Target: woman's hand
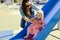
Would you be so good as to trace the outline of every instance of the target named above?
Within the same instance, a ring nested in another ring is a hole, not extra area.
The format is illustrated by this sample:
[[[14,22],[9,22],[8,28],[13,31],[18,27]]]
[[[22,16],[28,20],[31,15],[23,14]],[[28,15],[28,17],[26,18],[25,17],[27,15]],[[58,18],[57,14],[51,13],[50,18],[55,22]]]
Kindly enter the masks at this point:
[[[31,22],[32,24],[32,21],[28,18],[25,16],[24,20],[27,22]]]
[[[30,22],[30,19],[25,16],[24,20],[28,22]]]

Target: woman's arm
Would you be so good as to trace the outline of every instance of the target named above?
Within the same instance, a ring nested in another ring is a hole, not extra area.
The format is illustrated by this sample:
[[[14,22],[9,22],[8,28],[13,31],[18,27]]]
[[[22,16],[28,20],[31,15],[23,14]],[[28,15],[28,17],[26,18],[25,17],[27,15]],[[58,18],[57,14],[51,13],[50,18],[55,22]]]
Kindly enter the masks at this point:
[[[22,10],[22,6],[21,5],[19,11],[20,9],[20,13],[23,19],[25,16]]]
[[[35,19],[34,18],[30,19],[25,16],[24,20],[26,20],[28,22],[34,23],[35,21]]]
[[[25,16],[24,19],[25,21],[30,22],[31,22],[30,19]]]

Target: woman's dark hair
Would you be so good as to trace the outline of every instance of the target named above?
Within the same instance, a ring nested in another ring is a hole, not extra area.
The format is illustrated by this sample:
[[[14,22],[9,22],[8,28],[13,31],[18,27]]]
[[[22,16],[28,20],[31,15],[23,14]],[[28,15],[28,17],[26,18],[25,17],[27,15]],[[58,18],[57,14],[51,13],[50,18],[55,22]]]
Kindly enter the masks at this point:
[[[26,6],[26,2],[30,1],[28,0],[23,0],[22,3],[22,9],[25,16],[28,17],[28,12],[26,11],[28,11]],[[32,6],[29,10],[31,15],[32,15]]]

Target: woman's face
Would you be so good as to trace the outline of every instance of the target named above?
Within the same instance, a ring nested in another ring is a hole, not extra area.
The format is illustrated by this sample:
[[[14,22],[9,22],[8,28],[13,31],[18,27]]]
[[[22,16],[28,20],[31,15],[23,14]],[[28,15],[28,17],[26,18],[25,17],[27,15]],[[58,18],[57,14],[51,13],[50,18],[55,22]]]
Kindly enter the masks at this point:
[[[26,2],[26,8],[29,9],[30,9],[31,5],[31,4],[30,0],[29,2]]]

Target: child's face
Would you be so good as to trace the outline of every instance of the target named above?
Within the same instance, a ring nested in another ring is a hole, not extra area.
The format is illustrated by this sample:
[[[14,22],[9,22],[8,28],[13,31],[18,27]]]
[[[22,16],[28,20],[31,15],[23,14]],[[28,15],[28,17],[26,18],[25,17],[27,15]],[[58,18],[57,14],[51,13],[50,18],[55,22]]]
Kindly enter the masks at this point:
[[[37,13],[36,17],[39,19],[42,18],[42,13],[38,12]]]

